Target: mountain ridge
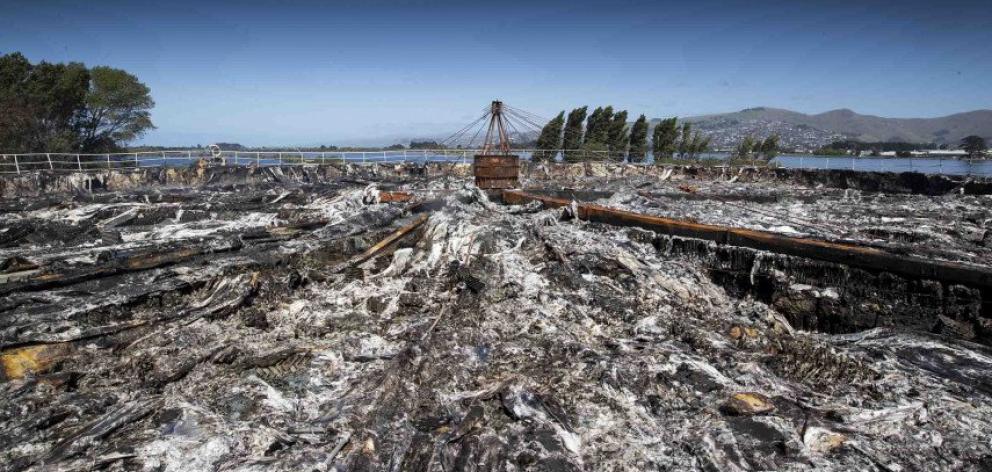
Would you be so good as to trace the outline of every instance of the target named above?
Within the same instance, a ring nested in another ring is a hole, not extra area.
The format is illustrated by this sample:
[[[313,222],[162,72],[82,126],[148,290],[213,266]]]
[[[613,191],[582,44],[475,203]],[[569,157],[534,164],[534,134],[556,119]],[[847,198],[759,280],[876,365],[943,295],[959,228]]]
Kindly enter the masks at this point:
[[[853,139],[863,141],[895,141],[957,145],[964,136],[977,135],[992,141],[992,109],[980,109],[931,118],[892,118],[862,114],[847,108],[842,108],[815,114],[807,114],[786,109],[767,107],[754,107],[735,112],[692,116],[683,119],[694,124],[705,133],[726,137],[741,137],[747,134],[760,134],[763,128],[770,134],[792,131],[796,134],[808,135],[809,144],[825,144],[820,141],[831,139]]]

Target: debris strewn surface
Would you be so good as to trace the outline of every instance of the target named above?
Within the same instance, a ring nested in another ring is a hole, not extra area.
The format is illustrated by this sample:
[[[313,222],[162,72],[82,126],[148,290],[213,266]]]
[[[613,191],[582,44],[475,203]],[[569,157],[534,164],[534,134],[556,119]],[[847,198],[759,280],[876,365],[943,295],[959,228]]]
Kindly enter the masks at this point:
[[[911,323],[834,333],[797,322],[796,313],[815,312],[801,296],[773,303],[727,286],[709,267],[657,243],[660,235],[563,218],[563,210],[501,206],[460,179],[409,178],[397,190],[416,191],[416,199],[382,198],[372,179],[305,181],[272,176],[244,183],[72,195],[10,211],[0,217],[3,260],[0,309],[0,469],[7,470],[642,470],[982,470],[992,466],[992,349],[946,332],[938,335]],[[612,205],[716,218],[711,206],[639,193],[684,192],[656,178],[649,186],[625,191],[609,182],[589,182]],[[831,280],[821,286],[792,287],[829,305]],[[720,224],[766,225],[760,218],[743,211]],[[404,227],[410,230],[369,257],[356,257]],[[985,254],[973,247],[964,259],[979,262]]]

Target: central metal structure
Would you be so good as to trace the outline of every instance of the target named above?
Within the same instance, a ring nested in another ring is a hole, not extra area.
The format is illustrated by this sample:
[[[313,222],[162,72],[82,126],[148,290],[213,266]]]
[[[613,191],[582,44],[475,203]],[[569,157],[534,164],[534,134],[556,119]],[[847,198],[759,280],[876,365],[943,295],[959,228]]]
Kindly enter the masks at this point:
[[[501,101],[495,100],[491,104],[488,115],[489,121],[481,153],[476,155],[474,161],[474,173],[476,186],[484,190],[499,190],[519,187],[519,156],[510,153],[511,146],[507,129],[509,124],[504,115],[504,106]]]

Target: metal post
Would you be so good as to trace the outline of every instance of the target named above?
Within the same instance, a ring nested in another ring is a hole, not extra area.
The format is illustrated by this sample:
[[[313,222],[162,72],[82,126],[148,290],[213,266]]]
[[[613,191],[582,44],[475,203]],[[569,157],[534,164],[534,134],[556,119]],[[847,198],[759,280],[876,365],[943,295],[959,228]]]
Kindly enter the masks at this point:
[[[260,167],[260,152],[256,152],[256,167]]]
[[[18,157],[16,153],[14,156],[15,171],[16,169],[17,174],[20,174],[19,164],[18,161]]]
[[[235,150],[234,153],[234,157],[235,165],[236,167],[239,163],[239,151]]]
[[[139,169],[140,167],[139,156],[137,152],[134,154],[135,169]],[[164,162],[163,165],[165,164]]]
[[[283,159],[282,152],[279,152],[278,155],[278,163],[280,167],[283,165]]]
[[[50,171],[54,169],[51,159],[50,154],[46,153],[47,160],[50,167]]]
[[[109,152],[105,157],[106,157],[106,161],[107,163],[108,169],[112,168],[110,158]]]
[[[79,171],[82,171],[81,160],[80,161],[80,156],[77,152],[76,157],[77,163],[77,167]]]
[[[366,152],[362,152],[362,163],[365,164],[366,160]]]
[[[321,163],[322,165],[326,165],[326,152],[321,152]]]

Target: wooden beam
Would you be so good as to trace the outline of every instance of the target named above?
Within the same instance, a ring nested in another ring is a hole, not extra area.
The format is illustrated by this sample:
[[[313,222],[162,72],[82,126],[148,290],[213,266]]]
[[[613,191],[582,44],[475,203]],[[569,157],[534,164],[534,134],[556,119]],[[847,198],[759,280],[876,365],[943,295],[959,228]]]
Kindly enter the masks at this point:
[[[877,248],[811,239],[792,237],[768,232],[699,223],[647,215],[585,203],[577,203],[579,219],[621,226],[635,226],[670,235],[714,241],[720,244],[750,248],[835,263],[868,270],[888,272],[909,278],[938,280],[946,283],[961,284],[984,289],[992,289],[992,269],[960,263],[926,259],[918,257],[894,254]],[[504,190],[503,201],[509,204],[520,204],[537,201],[548,207],[561,207],[571,205],[571,200],[537,195],[517,190]]]

